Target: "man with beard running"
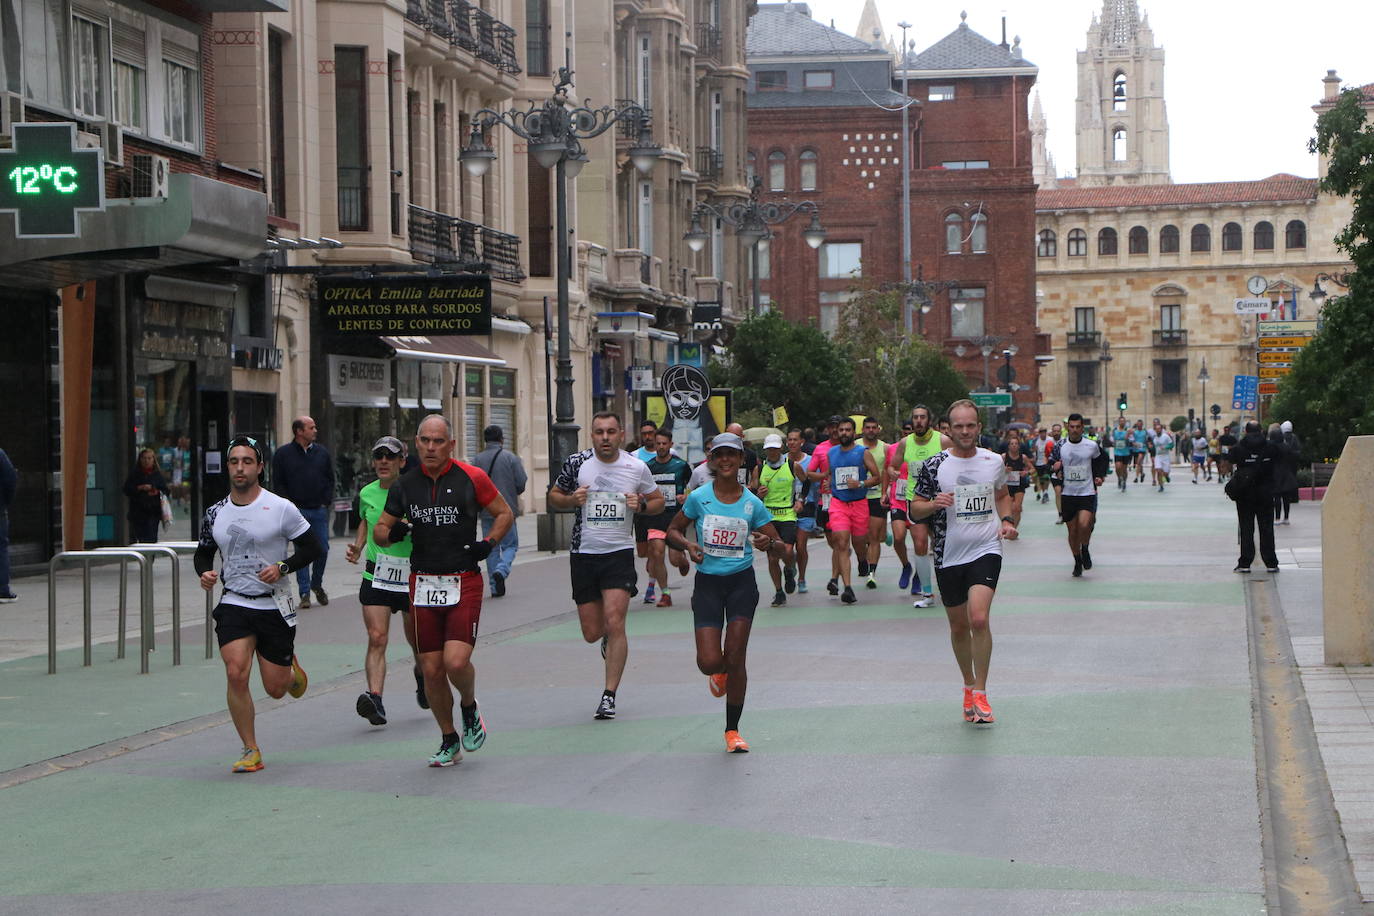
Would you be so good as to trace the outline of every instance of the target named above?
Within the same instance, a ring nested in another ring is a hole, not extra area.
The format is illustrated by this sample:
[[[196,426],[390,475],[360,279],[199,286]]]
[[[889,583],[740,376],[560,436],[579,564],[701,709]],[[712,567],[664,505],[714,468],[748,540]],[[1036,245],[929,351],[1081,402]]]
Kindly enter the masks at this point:
[[[789,455],[785,457],[782,452],[783,438],[776,434],[769,434],[764,441],[765,458],[759,468],[757,494],[770,514],[778,537],[782,544],[781,558],[774,552],[769,553],[768,566],[775,593],[770,606],[777,607],[786,605],[786,594],[793,591],[796,583],[795,546],[798,541],[798,511],[803,505],[803,495],[796,490],[798,482],[805,481],[806,468]],[[800,452],[800,437],[798,433],[796,451],[804,459],[806,454]]]
[[[679,550],[667,551],[665,538],[668,525],[679,510],[685,497],[687,483],[691,476],[691,469],[685,461],[673,453],[672,433],[665,428],[654,433],[655,453],[645,462],[664,499],[664,511],[656,516],[641,516],[636,520],[637,532],[643,529],[648,552],[646,570],[650,583],[656,581],[661,585],[657,607],[671,607],[672,603],[665,554],[683,576],[688,574],[689,568],[686,556]]]
[[[879,469],[879,483],[868,492],[869,523],[866,538],[866,552],[859,559],[859,576],[866,579],[866,588],[877,589],[876,573],[885,539],[887,510],[883,504],[883,493],[885,477],[881,469],[885,466],[887,443],[879,438],[882,428],[878,420],[872,417],[866,417],[863,422],[862,433],[863,446],[872,454],[875,464]]]
[[[1069,548],[1075,559],[1072,576],[1081,577],[1083,571],[1093,568],[1089,544],[1094,527],[1098,501],[1097,492],[1107,473],[1108,457],[1098,442],[1084,437],[1084,420],[1080,413],[1072,413],[1067,420],[1067,438],[1056,444],[1051,456],[1052,469],[1062,483],[1061,516],[1066,524]]]
[[[903,498],[909,502],[915,490],[917,472],[923,463],[951,444],[942,433],[931,428],[931,411],[924,405],[916,405],[910,414],[914,431],[900,442],[888,465],[889,474],[906,473]],[[916,596],[913,607],[932,607],[935,578],[930,556],[930,528],[926,519],[912,516],[908,508],[909,524],[914,550],[913,563],[914,571],[904,568],[898,587],[905,589],[910,580],[912,594]]]
[[[1003,458],[977,446],[980,430],[978,408],[968,399],[956,401],[949,409],[953,447],[925,461],[919,469],[908,511],[913,518],[931,518],[937,579],[950,626],[952,647],[963,678],[963,715],[966,722],[991,724],[994,718],[986,692],[992,645],[989,614],[1002,567],[1001,540],[1017,538],[1017,528],[1012,524]]]
[[[822,453],[819,448],[813,456],[810,475],[813,479],[819,476],[827,480],[831,491],[829,525],[832,536],[832,571],[837,570],[844,586],[840,596],[843,603],[852,604],[858,601],[852,588],[849,557],[852,542],[859,557],[865,555],[869,516],[867,491],[882,482],[872,452],[855,441],[855,425],[852,417],[842,417],[837,424],[838,443]],[[827,589],[833,596],[839,589],[838,581],[832,577]]]

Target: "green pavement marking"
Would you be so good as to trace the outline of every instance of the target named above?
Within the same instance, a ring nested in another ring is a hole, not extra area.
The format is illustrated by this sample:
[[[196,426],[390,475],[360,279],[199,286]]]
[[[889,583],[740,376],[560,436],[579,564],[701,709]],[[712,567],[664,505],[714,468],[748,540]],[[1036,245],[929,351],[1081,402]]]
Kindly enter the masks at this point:
[[[1184,885],[1169,880],[880,844],[791,835],[604,813],[459,798],[464,772],[418,768],[407,780],[427,786],[422,796],[275,786],[264,772],[209,781],[100,775],[88,770],[24,784],[7,791],[6,894],[14,896],[256,886],[283,887],[306,884],[461,883],[536,885],[872,886],[1199,892],[1234,895],[1238,888]],[[709,790],[719,795],[737,794],[747,806],[747,779],[727,779]],[[56,859],[78,854],[81,867],[54,867]],[[721,761],[721,770],[746,768],[747,758]],[[216,831],[207,842],[207,823]]]
[[[1094,910],[1097,916],[1193,916],[1229,916],[1233,914],[1262,914],[1267,912],[1263,893],[1254,894],[1212,895],[1200,900],[1175,901],[1165,905],[1118,907]]]
[[[741,728],[756,752],[810,756],[829,753],[842,757],[888,755],[923,756],[1138,758],[1210,758],[1248,760],[1253,756],[1248,689],[1160,689],[992,698],[999,723],[987,728],[963,723],[956,694],[952,701],[747,710]],[[503,731],[498,720],[489,720],[490,737],[479,755],[508,757],[570,755],[716,754],[723,751],[723,710],[714,714],[617,719],[615,724],[594,723]],[[422,740],[374,742],[343,741],[306,750],[277,753],[266,747],[267,761],[320,764],[386,760],[424,760],[435,749],[429,737]],[[836,742],[832,747],[818,741],[817,735],[864,734],[863,743]],[[195,761],[208,768],[224,766],[225,759]],[[1079,712],[1091,708],[1092,722],[1086,725]],[[704,677],[699,688],[704,702],[708,701]],[[158,766],[186,766],[185,761]]]
[[[46,655],[0,663],[0,731],[0,772],[226,709],[224,668],[219,658],[203,659],[203,647],[183,645],[183,665],[172,667],[169,641],[163,637],[164,648],[151,655],[149,675],[140,675],[136,644],[131,643],[125,659],[117,661],[114,643],[94,645],[92,667],[82,667],[80,648],[59,652],[57,675],[46,674]],[[298,644],[298,654],[313,682],[319,684],[361,670],[365,647],[334,644]],[[408,646],[392,660],[393,670],[410,671]],[[252,682],[254,698],[266,698],[255,670]]]

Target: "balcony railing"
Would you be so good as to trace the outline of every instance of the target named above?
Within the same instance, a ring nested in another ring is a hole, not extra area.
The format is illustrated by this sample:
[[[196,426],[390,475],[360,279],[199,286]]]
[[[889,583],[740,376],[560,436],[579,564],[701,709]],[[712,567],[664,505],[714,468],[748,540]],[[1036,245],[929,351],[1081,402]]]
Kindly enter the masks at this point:
[[[337,166],[337,192],[338,228],[343,231],[367,231],[370,223],[368,201],[369,196],[368,167]]]
[[[1070,347],[1096,347],[1101,345],[1101,332],[1095,331],[1080,331],[1067,331],[1067,345]]]
[[[1153,329],[1153,347],[1182,347],[1187,345],[1187,331],[1183,329]]]
[[[705,180],[713,180],[719,178],[723,169],[723,152],[709,147],[698,147],[696,153],[696,169],[700,177]]]
[[[466,220],[412,205],[409,209],[409,234],[411,255],[417,260],[443,267],[489,273],[494,278],[517,282],[525,277],[520,265],[519,238]]]
[[[488,62],[507,73],[519,73],[520,69],[516,55],[515,30],[467,0],[407,0],[407,18],[436,35]]]
[[[698,23],[696,29],[697,46],[699,58],[719,58],[721,45],[721,27],[705,23]]]

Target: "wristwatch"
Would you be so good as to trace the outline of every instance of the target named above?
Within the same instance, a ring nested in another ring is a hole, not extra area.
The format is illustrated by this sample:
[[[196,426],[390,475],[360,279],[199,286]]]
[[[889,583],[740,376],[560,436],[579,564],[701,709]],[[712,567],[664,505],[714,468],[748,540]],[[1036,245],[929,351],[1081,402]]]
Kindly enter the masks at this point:
[[[1001,521],[1015,525],[1014,517],[1008,515],[1001,517]]]
[[[284,576],[289,574],[290,570],[286,561],[280,561],[275,565],[278,567],[280,574]]]

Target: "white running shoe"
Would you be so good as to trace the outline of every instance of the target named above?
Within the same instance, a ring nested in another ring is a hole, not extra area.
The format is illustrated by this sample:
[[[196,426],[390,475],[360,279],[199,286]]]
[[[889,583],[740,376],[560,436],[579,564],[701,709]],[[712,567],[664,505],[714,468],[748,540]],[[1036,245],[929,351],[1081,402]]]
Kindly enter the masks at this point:
[[[933,595],[927,594],[923,594],[914,601],[912,606],[915,608],[928,608],[934,605]]]

